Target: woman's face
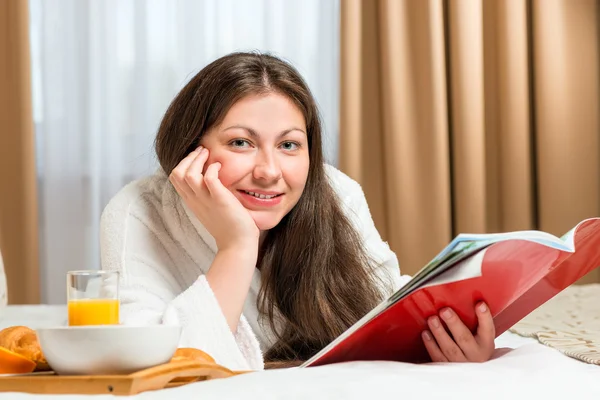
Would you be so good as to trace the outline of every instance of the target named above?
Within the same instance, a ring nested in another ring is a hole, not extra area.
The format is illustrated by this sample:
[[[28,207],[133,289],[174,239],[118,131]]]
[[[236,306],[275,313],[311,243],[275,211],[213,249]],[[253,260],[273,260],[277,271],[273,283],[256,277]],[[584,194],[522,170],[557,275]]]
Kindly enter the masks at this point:
[[[297,203],[304,190],[309,170],[309,152],[305,120],[301,111],[284,95],[273,93],[265,95],[249,96],[240,100],[231,107],[221,124],[208,131],[202,138],[200,144],[209,149],[209,158],[204,168],[215,162],[220,162],[222,166],[218,177],[223,185],[229,189],[249,212],[260,230],[265,231],[275,227],[282,219]]]

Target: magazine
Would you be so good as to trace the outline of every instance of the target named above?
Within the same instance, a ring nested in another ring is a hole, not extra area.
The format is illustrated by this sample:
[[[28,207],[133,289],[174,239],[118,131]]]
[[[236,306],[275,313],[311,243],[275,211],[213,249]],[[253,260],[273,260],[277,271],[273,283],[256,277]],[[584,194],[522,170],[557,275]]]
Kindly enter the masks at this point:
[[[427,329],[427,319],[445,307],[451,307],[474,333],[478,324],[474,308],[478,301],[486,302],[494,319],[497,337],[527,315],[557,294],[600,265],[600,218],[591,218],[582,221],[560,238],[548,233],[534,230],[492,234],[460,234],[404,285],[313,357],[304,363],[301,367],[317,366],[340,362],[366,360],[383,360],[419,363],[430,361],[420,334]]]

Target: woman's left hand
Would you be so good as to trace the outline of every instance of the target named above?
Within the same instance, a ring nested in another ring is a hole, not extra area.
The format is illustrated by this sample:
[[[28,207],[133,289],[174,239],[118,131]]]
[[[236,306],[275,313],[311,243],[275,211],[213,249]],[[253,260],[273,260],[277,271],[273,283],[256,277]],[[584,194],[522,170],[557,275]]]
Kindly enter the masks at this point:
[[[482,302],[476,305],[475,310],[478,320],[477,332],[474,336],[455,312],[449,308],[444,308],[440,310],[439,316],[433,316],[428,319],[429,330],[423,332],[422,337],[427,350],[433,362],[483,362],[489,360],[495,350],[495,328],[492,316],[486,304]],[[452,336],[447,333],[442,321],[446,324]]]

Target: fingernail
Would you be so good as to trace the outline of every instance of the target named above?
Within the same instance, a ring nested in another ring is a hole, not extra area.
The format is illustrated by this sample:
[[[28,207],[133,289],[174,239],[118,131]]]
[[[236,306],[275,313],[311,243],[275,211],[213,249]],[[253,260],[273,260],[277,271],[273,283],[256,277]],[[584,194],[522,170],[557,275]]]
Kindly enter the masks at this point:
[[[479,306],[479,311],[483,313],[487,311],[487,307],[486,307],[485,303],[481,303]]]
[[[452,311],[448,308],[446,308],[442,310],[441,315],[443,319],[447,320],[451,318],[452,316]]]
[[[207,151],[207,149],[206,148],[202,148],[200,152],[202,154],[206,153]]]
[[[423,331],[422,334],[423,339],[428,341],[431,340],[431,336],[428,331]]]
[[[436,317],[431,317],[429,321],[434,328],[438,328],[440,326],[440,322],[438,318]]]

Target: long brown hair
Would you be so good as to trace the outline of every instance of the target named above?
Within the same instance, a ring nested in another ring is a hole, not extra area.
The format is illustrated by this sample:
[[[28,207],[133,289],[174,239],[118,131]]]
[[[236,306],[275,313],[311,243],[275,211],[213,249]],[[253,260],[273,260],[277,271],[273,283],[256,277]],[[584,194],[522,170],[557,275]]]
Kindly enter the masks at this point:
[[[285,95],[293,101],[304,115],[307,130],[310,164],[306,186],[298,202],[276,227],[268,232],[261,246],[258,266],[263,274],[258,306],[262,316],[266,317],[277,337],[276,343],[265,354],[265,361],[306,360],[329,343],[374,307],[382,298],[373,270],[373,264],[367,255],[360,236],[344,213],[341,204],[326,175],[322,150],[322,130],[317,106],[305,82],[291,65],[271,55],[254,53],[234,53],[214,61],[203,69],[183,88],[170,105],[160,125],[155,144],[158,159],[164,171],[169,174],[184,157],[196,148],[203,134],[222,121],[233,104],[245,96],[275,92]]]

